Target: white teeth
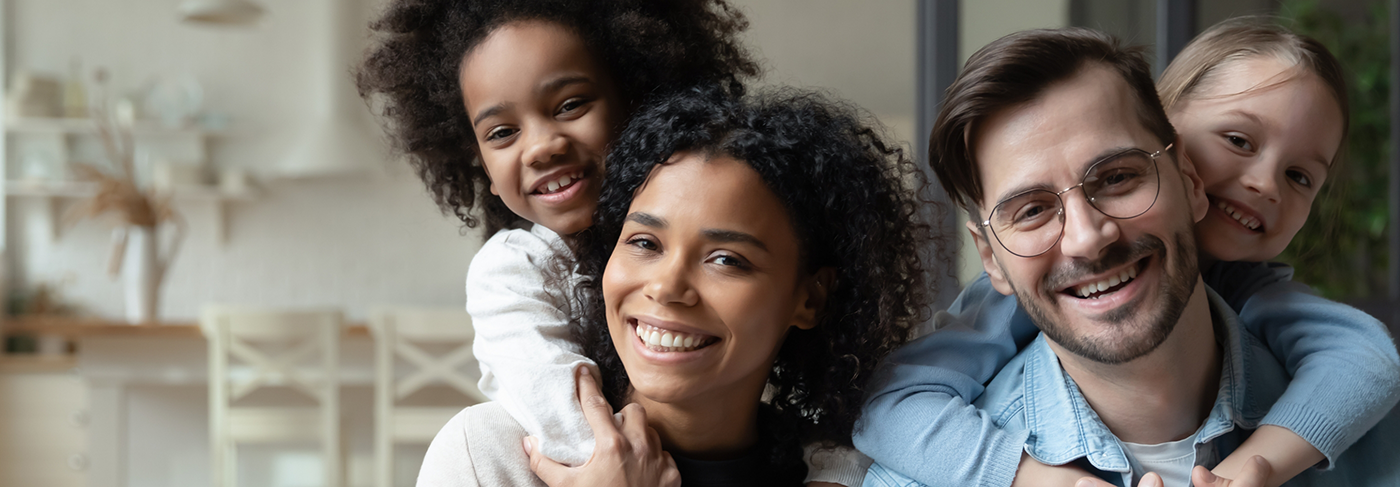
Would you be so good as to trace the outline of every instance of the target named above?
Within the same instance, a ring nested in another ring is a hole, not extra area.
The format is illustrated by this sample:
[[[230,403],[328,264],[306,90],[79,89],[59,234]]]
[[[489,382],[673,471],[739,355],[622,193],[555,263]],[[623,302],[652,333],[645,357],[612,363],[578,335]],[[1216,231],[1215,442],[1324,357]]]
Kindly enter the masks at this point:
[[[1134,266],[1126,269],[1117,274],[1102,280],[1084,285],[1075,289],[1075,293],[1082,297],[1086,298],[1097,292],[1101,292],[1118,285],[1127,283],[1137,276],[1137,268]]]
[[[547,186],[547,193],[551,193],[557,191],[560,186],[557,181],[550,181]]]
[[[1228,215],[1240,222],[1244,226],[1252,230],[1258,229],[1261,223],[1258,219],[1250,216],[1246,216],[1236,208],[1222,201],[1217,201],[1217,207],[1219,208]]]
[[[663,352],[676,352],[691,351],[708,343],[705,337],[692,335],[666,330],[659,329],[645,324],[637,323],[636,332],[639,338],[651,349]]]
[[[576,180],[581,179],[583,173],[579,172],[565,175],[556,180],[548,182],[541,192],[547,194],[553,193],[564,187]]]

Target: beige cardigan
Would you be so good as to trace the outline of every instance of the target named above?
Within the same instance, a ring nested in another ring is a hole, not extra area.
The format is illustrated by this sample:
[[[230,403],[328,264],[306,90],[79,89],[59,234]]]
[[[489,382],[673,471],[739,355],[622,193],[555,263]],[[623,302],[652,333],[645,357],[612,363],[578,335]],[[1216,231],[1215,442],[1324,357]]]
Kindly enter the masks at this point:
[[[425,456],[417,481],[417,487],[443,487],[514,486],[547,487],[530,470],[528,457],[523,450],[523,438],[528,434],[497,402],[487,402],[464,409],[451,419],[433,439]]]

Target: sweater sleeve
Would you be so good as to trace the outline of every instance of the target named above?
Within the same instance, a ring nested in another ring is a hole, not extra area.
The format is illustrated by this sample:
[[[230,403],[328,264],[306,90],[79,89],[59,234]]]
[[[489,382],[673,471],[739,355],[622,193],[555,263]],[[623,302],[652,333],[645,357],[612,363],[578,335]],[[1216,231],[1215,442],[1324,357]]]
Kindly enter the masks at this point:
[[[1393,341],[1383,324],[1369,315],[1352,307],[1318,297],[1305,285],[1290,281],[1292,270],[1278,264],[1218,263],[1208,277],[1219,278],[1220,282],[1207,282],[1214,288],[1243,289],[1249,292],[1227,300],[1236,310],[1244,327],[1267,344],[1293,377],[1287,389],[1265,417],[1263,423],[1287,428],[1302,437],[1325,455],[1329,469],[1337,457],[1379,422],[1400,400],[1400,359]]]
[[[813,482],[824,482],[837,484],[849,487],[860,487],[865,477],[872,460],[858,451],[847,447],[827,447],[818,443],[804,445],[804,460],[809,470],[803,484],[809,484]]]
[[[854,437],[855,446],[878,463],[926,485],[1007,486],[1012,483],[1028,433],[1004,431],[972,403],[983,392],[984,386],[1005,364],[1036,337],[1039,331],[1013,298],[996,292],[985,274],[965,289],[948,311],[935,314],[936,331],[902,347],[883,362]]]
[[[483,393],[498,403],[531,435],[540,439],[541,452],[557,462],[573,465],[584,464],[592,454],[594,439],[576,399],[575,370],[582,365],[595,366],[570,339],[568,299],[557,290],[551,290],[545,286],[549,261],[560,244],[558,237],[537,225],[534,230],[502,230],[489,240],[472,260],[466,280],[467,310],[472,317],[475,334],[473,349],[482,373],[479,387]]]

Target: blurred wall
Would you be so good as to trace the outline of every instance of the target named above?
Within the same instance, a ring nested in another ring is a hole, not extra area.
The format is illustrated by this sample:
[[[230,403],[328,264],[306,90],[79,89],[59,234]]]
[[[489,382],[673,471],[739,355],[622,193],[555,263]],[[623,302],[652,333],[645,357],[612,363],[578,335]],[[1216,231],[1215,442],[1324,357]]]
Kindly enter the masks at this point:
[[[271,306],[342,306],[355,318],[376,304],[462,305],[464,272],[481,239],[474,233],[462,237],[457,220],[439,214],[416,179],[387,158],[387,147],[377,158],[384,168],[363,177],[270,181],[254,201],[227,203],[227,243],[214,241],[212,204],[193,200],[177,203],[192,229],[163,286],[159,315],[168,320],[195,319],[202,304],[212,301]],[[227,133],[211,140],[210,156],[215,165],[244,167],[259,173],[275,172],[308,126],[325,110],[329,67],[344,74],[331,81],[349,83],[349,64],[329,66],[324,54],[333,1],[350,2],[361,11],[366,9],[360,0],[261,1],[267,12],[255,26],[207,27],[179,23],[174,0],[10,0],[6,64],[12,73],[20,69],[66,77],[72,60],[78,58],[88,76],[99,65],[111,72],[111,92],[122,93],[137,89],[158,75],[192,74],[203,86],[205,110],[226,114],[232,121]],[[57,241],[45,230],[47,218],[44,199],[10,197],[7,214],[7,271],[10,288],[41,282],[57,283],[66,297],[96,314],[118,318],[123,312],[121,283],[105,275],[110,246],[109,225],[87,220],[61,232]],[[356,114],[367,117],[364,107],[353,107]]]

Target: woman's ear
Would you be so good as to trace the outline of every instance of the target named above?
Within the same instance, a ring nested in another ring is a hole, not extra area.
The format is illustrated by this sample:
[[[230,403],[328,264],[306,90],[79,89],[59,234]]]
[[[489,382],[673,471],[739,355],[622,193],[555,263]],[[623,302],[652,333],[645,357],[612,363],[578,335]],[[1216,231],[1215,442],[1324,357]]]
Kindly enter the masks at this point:
[[[834,267],[822,267],[809,278],[804,285],[805,297],[799,305],[794,316],[793,326],[806,330],[814,328],[832,289],[836,285],[835,280],[836,276]]]

